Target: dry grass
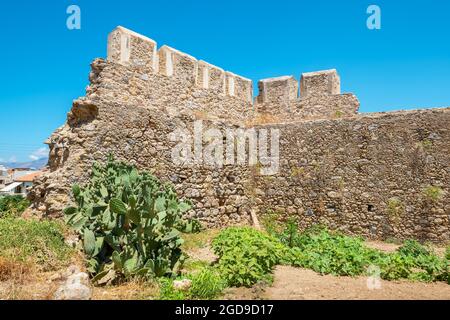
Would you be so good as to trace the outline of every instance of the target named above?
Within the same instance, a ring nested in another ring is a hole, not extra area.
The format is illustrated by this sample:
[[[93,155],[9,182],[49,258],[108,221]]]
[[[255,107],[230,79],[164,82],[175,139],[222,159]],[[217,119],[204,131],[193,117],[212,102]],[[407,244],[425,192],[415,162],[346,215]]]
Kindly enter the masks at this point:
[[[51,271],[43,271],[41,267],[34,260],[30,259],[25,262],[15,260],[10,258],[0,257],[0,300],[47,300],[52,299],[54,294],[57,289],[66,279],[62,276],[66,269],[66,265],[78,265],[82,271],[84,268],[84,259],[81,253],[71,255],[70,263],[67,262],[59,268]]]
[[[0,280],[0,299],[9,300],[47,300],[52,298],[54,293],[60,284],[60,281],[49,281],[49,280],[55,272],[39,272],[37,267],[32,263],[28,263],[14,262],[2,259],[0,265],[2,276]]]
[[[64,227],[62,223],[44,220],[26,220],[21,218],[7,217],[0,219],[0,299],[19,300],[51,299],[55,291],[63,280],[59,276],[69,264],[84,265],[83,257],[64,243]]]
[[[152,300],[156,298],[159,294],[159,285],[155,282],[136,279],[124,283],[112,286],[99,287],[95,287],[93,293],[93,300]]]
[[[33,273],[32,271],[34,266],[31,262],[22,262],[6,259],[0,256],[0,281],[8,281],[13,280],[21,283]]]

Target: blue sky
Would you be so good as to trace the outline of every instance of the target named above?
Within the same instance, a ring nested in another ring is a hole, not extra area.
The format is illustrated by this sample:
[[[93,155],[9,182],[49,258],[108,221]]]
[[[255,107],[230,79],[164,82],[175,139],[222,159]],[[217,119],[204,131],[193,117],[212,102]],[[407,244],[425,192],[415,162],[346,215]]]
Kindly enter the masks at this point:
[[[0,159],[26,161],[46,153],[42,143],[57,127],[63,124],[73,99],[83,95],[88,82],[89,64],[96,57],[105,57],[107,34],[119,24],[152,38],[160,45],[166,44],[223,68],[254,80],[283,75],[293,75],[297,78],[304,72],[336,68],[340,74],[343,92],[354,92],[361,101],[361,112],[368,112],[429,107],[450,106],[450,100],[450,1],[436,0],[402,0],[292,1],[283,0],[271,1],[257,0],[157,1],[55,0],[39,1],[7,0],[0,4],[0,24],[2,37],[0,90]],[[66,26],[66,9],[71,3],[81,7],[81,30],[68,30]],[[381,7],[381,30],[368,30],[366,9],[371,3]]]

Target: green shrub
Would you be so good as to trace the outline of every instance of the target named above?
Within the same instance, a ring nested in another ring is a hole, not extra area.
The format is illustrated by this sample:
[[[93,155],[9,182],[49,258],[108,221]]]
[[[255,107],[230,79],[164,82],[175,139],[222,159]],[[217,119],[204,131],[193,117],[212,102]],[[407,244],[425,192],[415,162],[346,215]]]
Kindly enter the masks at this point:
[[[406,240],[401,247],[397,249],[397,251],[400,255],[415,258],[419,258],[417,257],[431,255],[432,251],[418,242],[414,240]]]
[[[63,230],[62,225],[56,222],[46,221],[25,220],[20,218],[5,218],[0,220],[0,256],[12,260],[22,262],[32,261],[44,271],[53,270],[66,264],[70,257],[72,251],[64,242]]]
[[[298,228],[297,221],[296,219],[291,218],[287,220],[287,221],[283,226],[279,232],[275,231],[278,229],[271,229],[270,233],[276,235],[277,238],[285,245],[291,248],[298,245],[300,240],[300,233]]]
[[[88,258],[88,270],[96,282],[108,274],[108,278],[139,276],[149,277],[171,276],[177,274],[184,258],[180,248],[182,241],[178,228],[184,224],[181,218],[182,213],[190,209],[190,204],[184,201],[180,201],[172,187],[163,184],[156,178],[147,172],[139,172],[132,166],[123,163],[117,162],[110,158],[105,165],[95,164],[92,171],[92,176],[89,183],[85,187],[73,186],[73,194],[77,207],[67,207],[65,211],[67,222],[82,236],[85,254]]]
[[[0,217],[16,217],[23,213],[25,210],[30,204],[29,200],[26,199],[21,196],[0,196]]]
[[[290,251],[288,260],[292,265],[311,269],[322,274],[330,274],[344,276],[354,276],[364,274],[369,266],[382,256],[381,252],[365,247],[362,238],[348,237],[336,232],[331,232],[324,228],[314,227],[299,234],[295,233],[290,239],[292,247]],[[285,242],[286,231],[279,236]]]
[[[221,276],[219,271],[215,268],[209,267],[205,267],[200,271],[192,276],[191,275],[192,285],[189,291],[189,296],[194,299],[213,299],[217,297],[226,287],[226,282]]]
[[[447,265],[445,259],[441,259],[430,249],[413,240],[407,240],[397,251],[389,256],[390,262],[382,268],[382,277],[390,280],[394,279],[407,278],[413,280],[425,281],[429,282],[433,281],[446,280]]]
[[[219,270],[227,282],[231,286],[250,286],[255,283],[262,280],[269,280],[271,272],[274,266],[282,261],[287,249],[275,238],[267,234],[249,227],[231,227],[224,230],[213,240],[212,245],[214,252],[220,257],[218,265]]]

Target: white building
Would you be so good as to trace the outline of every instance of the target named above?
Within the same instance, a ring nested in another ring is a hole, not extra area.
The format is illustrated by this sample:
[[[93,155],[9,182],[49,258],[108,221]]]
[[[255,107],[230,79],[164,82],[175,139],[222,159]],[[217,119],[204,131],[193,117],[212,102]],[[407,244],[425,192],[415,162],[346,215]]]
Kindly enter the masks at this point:
[[[19,195],[26,196],[29,190],[33,184],[33,181],[43,173],[40,171],[20,171],[18,172],[14,172],[13,177],[13,182],[7,185],[0,189],[0,195]]]

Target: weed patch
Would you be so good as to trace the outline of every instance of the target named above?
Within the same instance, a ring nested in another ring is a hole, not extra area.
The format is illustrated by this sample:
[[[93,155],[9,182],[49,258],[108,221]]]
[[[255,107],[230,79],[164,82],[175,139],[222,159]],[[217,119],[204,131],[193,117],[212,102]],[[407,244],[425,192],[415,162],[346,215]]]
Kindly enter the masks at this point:
[[[189,291],[190,297],[194,299],[213,299],[217,297],[227,286],[226,281],[222,277],[218,269],[210,267],[205,267],[199,272],[195,274],[191,277],[192,285]]]
[[[286,259],[291,265],[311,269],[322,274],[329,274],[341,276],[350,276],[367,275],[369,267],[374,266],[380,267],[381,278],[388,280],[406,279],[430,282],[435,281],[446,281],[448,277],[448,266],[445,260],[440,258],[429,248],[413,240],[405,241],[403,245],[394,252],[388,253],[366,247],[362,238],[346,236],[337,232],[333,232],[321,227],[313,227],[303,232],[299,232],[296,226],[291,223],[286,226],[284,231],[275,235],[282,243],[291,248]]]
[[[207,266],[201,269],[199,272],[188,275],[187,278],[191,280],[191,285],[188,290],[184,291],[176,289],[173,285],[174,279],[162,278],[159,280],[160,288],[160,292],[159,299],[164,300],[182,300],[193,299],[210,300],[218,297],[227,286],[227,282],[221,275],[219,269]]]
[[[21,196],[0,196],[0,218],[3,217],[3,218],[8,217],[17,217],[25,211],[25,210],[30,204],[29,200],[26,199]]]
[[[34,263],[43,271],[55,270],[60,267],[66,265],[73,251],[64,243],[63,228],[61,223],[49,221],[44,221],[26,220],[19,218],[4,218],[0,220],[0,256],[5,259],[13,263],[17,262],[26,263]]]

